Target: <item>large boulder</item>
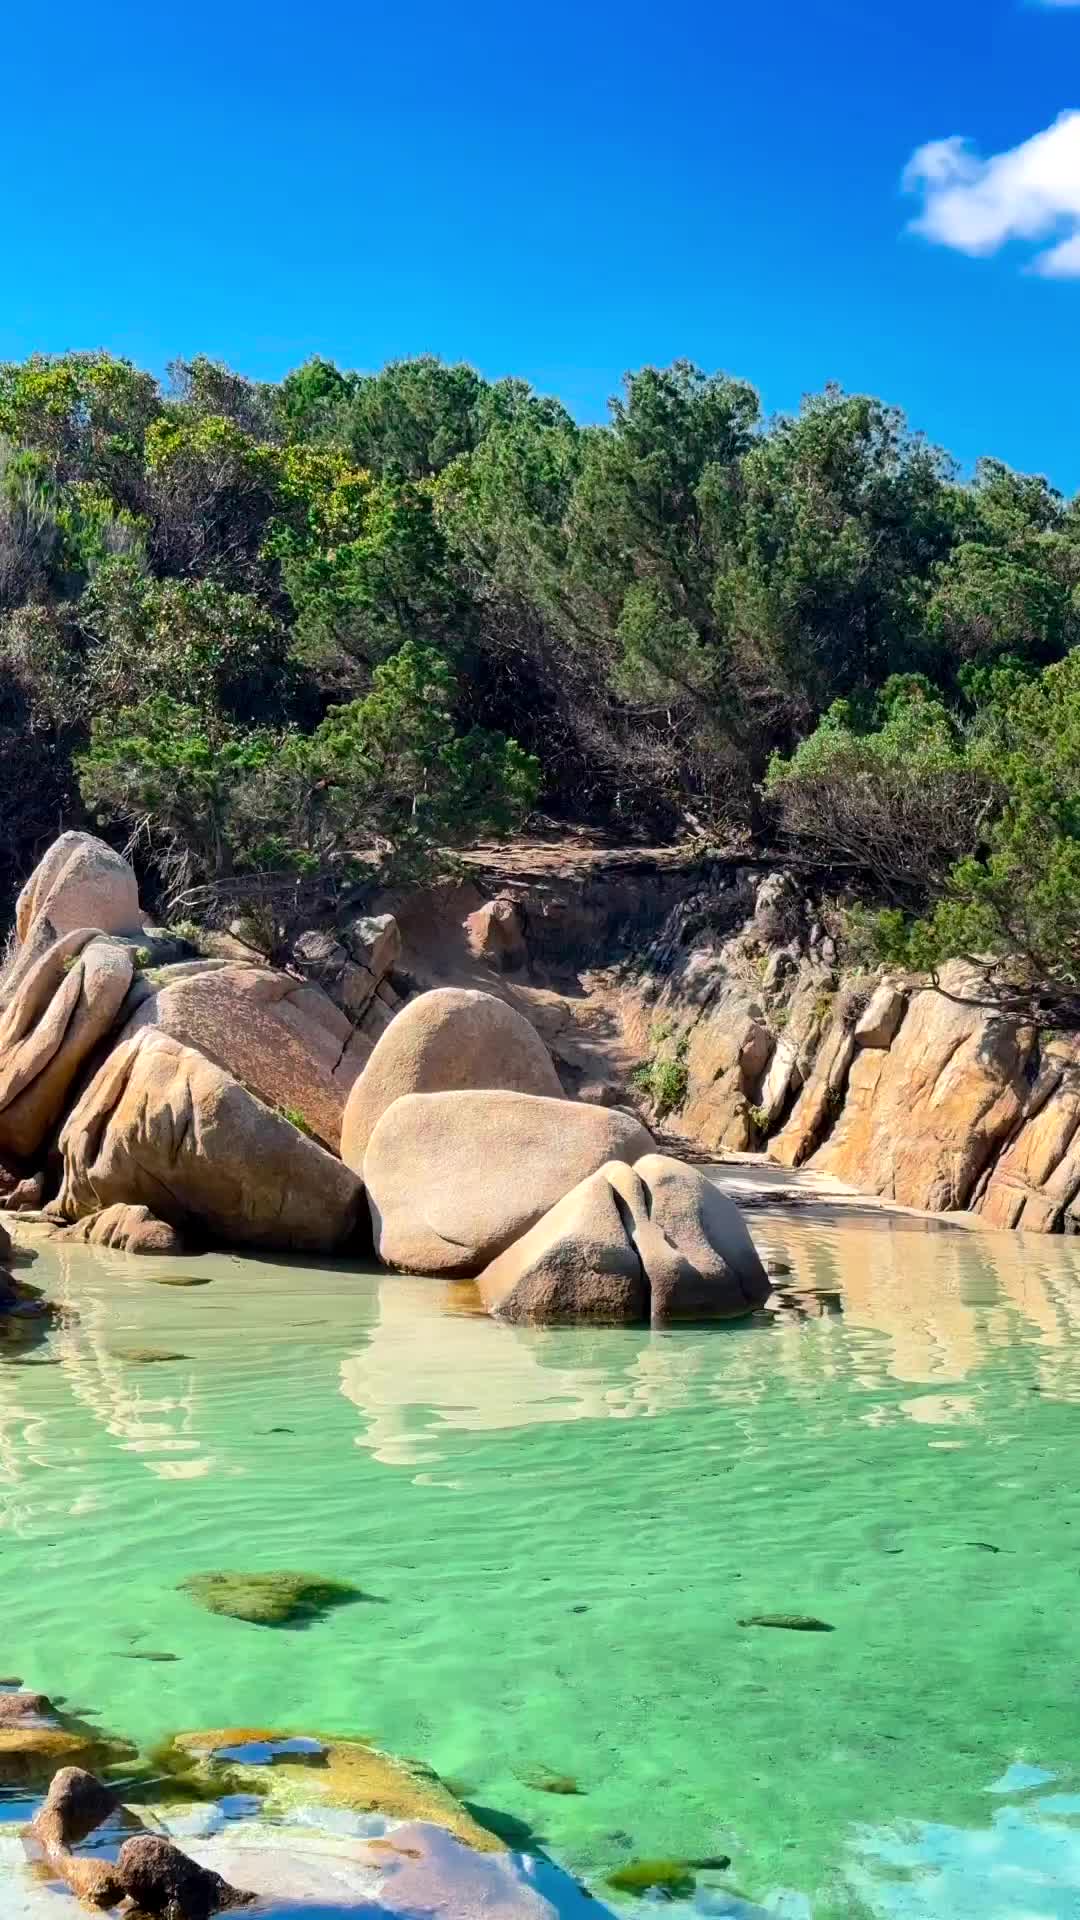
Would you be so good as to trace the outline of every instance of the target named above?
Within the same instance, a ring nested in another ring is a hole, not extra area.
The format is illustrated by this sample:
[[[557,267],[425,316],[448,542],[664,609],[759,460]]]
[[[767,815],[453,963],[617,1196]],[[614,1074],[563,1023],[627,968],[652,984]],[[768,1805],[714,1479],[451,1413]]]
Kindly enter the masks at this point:
[[[259,1100],[217,1064],[163,1032],[150,1027],[119,1043],[84,1092],[62,1130],[63,1184],[53,1210],[69,1221],[118,1203],[146,1206],[158,1219],[240,1245],[332,1251],[349,1242],[357,1227],[364,1197],[360,1183],[340,1161]]]
[[[548,1051],[527,1019],[496,996],[473,990],[441,987],[416,997],[394,1017],[350,1092],[341,1135],[342,1156],[355,1172],[362,1173],[367,1146],[382,1115],[400,1096],[462,1090],[491,1089],[562,1100],[562,1088]]]
[[[389,1265],[410,1272],[461,1276],[474,1275],[530,1228],[572,1188],[611,1159],[632,1163],[654,1146],[646,1130],[627,1113],[522,1092],[473,1089],[404,1095],[385,1110],[371,1134],[363,1164],[378,1254]]]
[[[79,830],[62,833],[43,857],[19,895],[16,908],[16,928],[19,941],[24,943],[36,918],[44,915],[58,935],[89,927],[109,933],[138,933],[144,926],[134,871],[120,855],[97,837]]]
[[[764,1303],[772,1288],[747,1226],[734,1202],[700,1171],[669,1156],[652,1153],[637,1161],[633,1170],[645,1189],[646,1221],[635,1221],[635,1237],[650,1285],[652,1322],[659,1325],[671,1320],[721,1317],[746,1312]]]
[[[112,1028],[129,987],[133,970],[132,954],[122,943],[101,938],[92,929],[83,927],[57,938],[23,977],[0,1014],[0,1151],[23,1157],[33,1156],[58,1124],[69,1089],[89,1054]]]
[[[349,1050],[352,1026],[320,990],[271,969],[236,965],[194,972],[169,970],[163,984],[151,988],[131,1016],[123,1037],[153,1027],[214,1060],[269,1106],[302,1121],[304,1128],[334,1152],[338,1151],[348,1083],[334,1076]]]
[[[731,1200],[695,1169],[666,1156],[649,1153],[632,1167],[611,1162],[584,1180],[477,1277],[477,1289],[489,1311],[507,1320],[545,1323],[571,1321],[661,1325],[735,1317],[750,1312],[766,1300],[771,1286],[744,1222]]]
[[[535,1225],[482,1271],[476,1282],[482,1301],[490,1312],[511,1321],[550,1323],[581,1321],[609,1324],[639,1324],[649,1320],[649,1289],[640,1257],[624,1218],[629,1193],[631,1209],[644,1216],[644,1195],[637,1178],[625,1164],[611,1163],[590,1174],[552,1207]]]

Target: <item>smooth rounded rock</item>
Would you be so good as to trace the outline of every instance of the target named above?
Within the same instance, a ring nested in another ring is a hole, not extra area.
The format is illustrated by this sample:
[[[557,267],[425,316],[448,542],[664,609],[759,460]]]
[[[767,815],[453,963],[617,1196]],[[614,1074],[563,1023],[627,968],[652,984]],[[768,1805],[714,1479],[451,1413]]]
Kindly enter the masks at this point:
[[[24,943],[36,918],[46,916],[58,935],[91,926],[107,933],[137,933],[144,925],[135,873],[129,864],[100,838],[81,831],[69,831],[60,835],[43,857],[19,895],[16,908],[16,928],[19,941]]]
[[[384,1112],[371,1137],[364,1163],[377,1253],[386,1264],[409,1272],[473,1276],[531,1228],[558,1200],[610,1159],[629,1163],[652,1149],[651,1137],[637,1121],[618,1111],[506,1090],[458,1091],[405,1095]]]
[[[494,995],[459,988],[439,988],[418,996],[397,1013],[376,1044],[367,1063],[349,1093],[342,1129],[340,1150],[347,1165],[361,1175],[367,1148],[379,1119],[398,1098],[408,1095],[483,1089],[499,1090],[563,1100],[563,1090],[547,1048],[525,1017]]]

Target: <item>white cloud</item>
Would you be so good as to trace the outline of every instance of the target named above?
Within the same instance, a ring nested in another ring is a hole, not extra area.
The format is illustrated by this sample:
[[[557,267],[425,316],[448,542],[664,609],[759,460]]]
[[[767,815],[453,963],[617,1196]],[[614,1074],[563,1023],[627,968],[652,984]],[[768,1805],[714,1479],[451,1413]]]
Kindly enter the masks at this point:
[[[911,229],[938,243],[973,256],[990,256],[1010,240],[1056,241],[1033,256],[1032,271],[1053,278],[1080,277],[1080,109],[1061,113],[1053,125],[1013,148],[985,159],[959,136],[929,142],[914,153],[903,174],[904,190],[921,195],[922,208]],[[1080,0],[1051,0],[1052,4],[1080,4]]]

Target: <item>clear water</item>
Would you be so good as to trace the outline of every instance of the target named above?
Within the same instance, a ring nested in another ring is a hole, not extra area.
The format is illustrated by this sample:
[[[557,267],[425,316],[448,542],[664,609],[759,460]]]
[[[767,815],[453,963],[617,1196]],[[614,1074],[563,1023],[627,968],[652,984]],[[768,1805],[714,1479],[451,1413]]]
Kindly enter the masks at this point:
[[[731,1855],[731,1871],[700,1874],[698,1909],[734,1913],[732,1891],[786,1920],[1080,1917],[1080,1763],[1077,1632],[1080,1609],[1080,1247],[1062,1240],[972,1234],[872,1215],[833,1219],[770,1211],[751,1221],[759,1239],[791,1262],[787,1310],[736,1327],[670,1333],[509,1330],[461,1309],[468,1293],[399,1277],[223,1255],[179,1264],[210,1284],[182,1289],[157,1283],[178,1267],[39,1244],[30,1278],[78,1316],[36,1348],[0,1348],[0,1670],[96,1714],[109,1729],[148,1744],[173,1731],[227,1723],[364,1734],[431,1761],[475,1806],[498,1809],[594,1886],[628,1857]],[[354,1581],[381,1602],[346,1607],[302,1631],[272,1631],[208,1615],[176,1588],[188,1573],[219,1568],[305,1568]],[[753,1612],[815,1614],[835,1631],[807,1634],[738,1625]],[[534,1784],[546,1772],[573,1776],[581,1792],[557,1797]]]

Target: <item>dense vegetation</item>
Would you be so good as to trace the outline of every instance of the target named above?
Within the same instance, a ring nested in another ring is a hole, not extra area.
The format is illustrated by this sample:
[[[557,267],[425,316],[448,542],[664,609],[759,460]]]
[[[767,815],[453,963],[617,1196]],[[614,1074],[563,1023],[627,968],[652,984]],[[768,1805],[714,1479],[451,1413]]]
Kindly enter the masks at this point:
[[[62,821],[99,820],[158,874],[163,902],[308,899],[361,869],[420,872],[434,850],[512,828],[533,807],[633,834],[695,833],[729,845],[786,839],[850,881],[880,913],[868,927],[878,950],[932,964],[948,952],[1014,955],[1065,1009],[1080,981],[1080,511],[1039,480],[986,460],[969,484],[888,405],[831,389],[767,423],[751,386],[683,364],[629,376],[605,426],[579,428],[556,400],[425,357],[359,376],[315,359],[271,387],[201,359],[173,366],[166,389],[146,373],[98,353],[0,366],[0,721],[3,884],[10,890]]]

